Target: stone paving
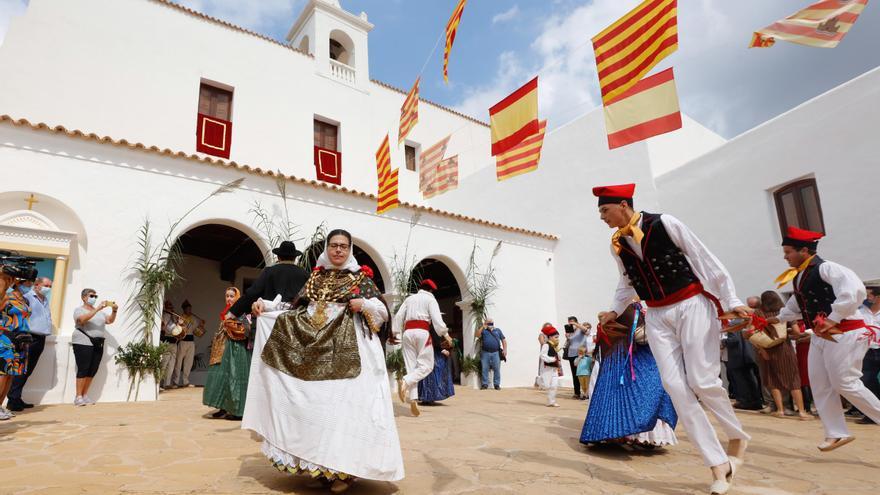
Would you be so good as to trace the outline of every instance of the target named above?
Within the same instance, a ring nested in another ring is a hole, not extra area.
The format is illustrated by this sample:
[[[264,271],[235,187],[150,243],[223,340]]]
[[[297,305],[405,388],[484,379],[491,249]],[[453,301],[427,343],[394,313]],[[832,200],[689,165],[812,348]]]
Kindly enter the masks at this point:
[[[563,398],[559,409],[543,408],[544,394],[530,388],[478,391],[458,387],[456,396],[440,406],[424,407],[422,417],[413,419],[402,405],[395,403],[407,477],[399,483],[358,482],[347,494],[541,494],[662,494],[703,493],[710,481],[698,454],[679,428],[680,445],[658,452],[631,452],[618,447],[586,448],[577,442],[587,403]],[[307,482],[276,471],[260,453],[258,443],[235,422],[203,418],[208,409],[201,405],[201,388],[166,391],[156,403],[112,403],[76,408],[71,405],[39,406],[0,424],[0,441],[6,454],[0,473],[0,493],[33,494],[121,493],[130,494],[318,494],[327,492],[306,487]],[[876,494],[880,470],[880,427],[850,424],[857,441],[832,453],[822,454],[814,447],[822,438],[820,422],[773,418],[754,413],[739,414],[753,438],[745,465],[731,493],[778,495],[793,493],[826,494]]]

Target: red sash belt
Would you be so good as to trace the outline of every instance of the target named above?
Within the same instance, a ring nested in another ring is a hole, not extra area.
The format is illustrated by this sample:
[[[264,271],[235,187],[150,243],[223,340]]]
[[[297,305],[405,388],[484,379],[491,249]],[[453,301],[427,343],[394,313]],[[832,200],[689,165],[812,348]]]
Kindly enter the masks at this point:
[[[865,328],[864,320],[842,320],[837,326],[838,329],[844,332]]]
[[[431,324],[427,321],[421,320],[407,320],[404,326],[404,330],[413,329],[418,329],[429,330]]]
[[[702,284],[698,282],[695,282],[669,295],[660,299],[648,300],[644,301],[648,307],[653,308],[668,306],[685,300],[700,294],[704,294],[704,290]]]

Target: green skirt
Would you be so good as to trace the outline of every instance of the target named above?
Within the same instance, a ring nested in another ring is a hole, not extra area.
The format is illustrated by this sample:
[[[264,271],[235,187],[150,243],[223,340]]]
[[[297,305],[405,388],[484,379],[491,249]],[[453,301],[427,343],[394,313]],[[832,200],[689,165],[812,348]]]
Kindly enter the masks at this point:
[[[227,339],[221,363],[209,367],[208,375],[203,394],[203,404],[227,411],[230,415],[242,416],[246,399],[251,358],[251,352],[246,349],[246,341],[235,341]]]

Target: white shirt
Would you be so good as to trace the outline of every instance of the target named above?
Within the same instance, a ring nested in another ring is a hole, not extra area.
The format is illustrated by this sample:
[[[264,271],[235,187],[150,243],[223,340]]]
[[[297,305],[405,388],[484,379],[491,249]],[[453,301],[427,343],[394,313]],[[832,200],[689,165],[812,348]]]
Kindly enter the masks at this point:
[[[441,338],[448,334],[448,328],[444,322],[440,311],[438,302],[432,293],[421,289],[417,293],[407,297],[401,305],[393,320],[392,327],[395,336],[400,336],[404,328],[405,322],[409,320],[418,320],[427,321],[432,323],[435,331]]]
[[[870,307],[868,307],[861,305],[858,310],[860,317],[864,320],[866,325],[874,326],[876,327],[880,326],[880,310],[876,313],[873,312]],[[876,342],[875,339],[871,339],[870,349],[880,349],[880,343]]]
[[[820,278],[831,286],[837,299],[831,304],[832,312],[826,317],[836,322],[848,319],[858,319],[858,309],[866,297],[866,290],[861,280],[852,270],[834,262],[825,260],[819,267]],[[803,319],[801,308],[797,301],[796,296],[792,295],[781,310],[778,316],[779,320],[785,322]],[[812,322],[805,322],[808,327],[812,326]]]
[[[702,284],[705,290],[718,298],[724,310],[728,311],[735,307],[744,306],[736,295],[733,281],[729,273],[719,260],[713,255],[693,232],[678,219],[668,214],[661,214],[661,221],[672,242],[683,252],[693,271]],[[611,250],[619,269],[620,277],[611,309],[621,315],[637,295],[626,274],[621,258],[615,253],[612,245]],[[625,236],[621,239],[642,259],[642,253],[641,246],[631,237]],[[638,224],[641,228],[644,216],[639,219]]]

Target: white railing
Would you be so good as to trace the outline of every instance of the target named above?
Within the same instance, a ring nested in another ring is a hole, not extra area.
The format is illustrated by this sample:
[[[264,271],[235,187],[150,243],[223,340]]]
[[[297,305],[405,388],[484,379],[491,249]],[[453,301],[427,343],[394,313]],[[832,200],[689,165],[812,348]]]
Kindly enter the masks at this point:
[[[350,83],[355,83],[356,77],[356,73],[354,68],[335,60],[330,59],[330,71],[332,76],[345,82]]]

